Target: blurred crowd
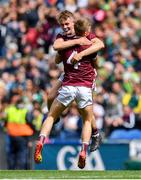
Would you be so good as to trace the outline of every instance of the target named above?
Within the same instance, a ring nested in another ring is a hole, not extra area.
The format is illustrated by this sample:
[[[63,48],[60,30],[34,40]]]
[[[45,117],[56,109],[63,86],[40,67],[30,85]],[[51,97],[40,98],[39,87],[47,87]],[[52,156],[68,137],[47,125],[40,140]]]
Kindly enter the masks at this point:
[[[51,87],[55,84],[57,79],[63,71],[63,64],[56,65],[54,61],[56,52],[53,49],[52,45],[57,35],[61,30],[56,20],[58,13],[65,9],[73,12],[76,18],[85,16],[91,19],[93,23],[93,30],[97,36],[105,42],[105,49],[100,52],[97,58],[98,62],[97,90],[94,94],[94,104],[93,108],[98,128],[102,133],[104,138],[114,139],[119,138],[126,139],[141,138],[141,49],[141,0],[50,0],[0,0],[0,115],[0,123],[3,130],[8,119],[5,115],[11,104],[21,109],[23,108],[27,110],[27,122],[33,130],[33,135],[38,133],[43,120],[47,114],[48,110],[47,104],[47,100]],[[58,139],[78,138],[80,137],[82,122],[75,103],[73,103],[71,107],[65,111],[61,117],[61,121],[54,125],[51,137]]]

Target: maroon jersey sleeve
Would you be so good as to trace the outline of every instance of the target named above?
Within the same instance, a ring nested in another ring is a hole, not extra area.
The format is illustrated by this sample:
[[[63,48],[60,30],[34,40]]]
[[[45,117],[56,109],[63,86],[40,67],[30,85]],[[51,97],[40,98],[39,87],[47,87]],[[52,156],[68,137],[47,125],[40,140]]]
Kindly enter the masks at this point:
[[[90,47],[92,45],[80,45],[82,46],[78,45],[77,48],[77,52],[80,52]],[[94,33],[90,33],[85,37],[90,40],[91,40],[95,38],[96,37]],[[88,55],[89,56],[82,58],[85,59],[91,59],[96,57],[97,53],[92,53],[94,54]]]
[[[90,34],[86,37],[90,40],[91,40],[97,37],[96,36],[94,33],[88,33]],[[94,58],[97,56],[97,52],[95,53],[94,53],[88,56],[88,57],[93,59]]]
[[[56,37],[56,39],[62,38],[63,40],[63,35],[59,33]]]
[[[74,36],[66,36],[66,35],[62,33],[63,34],[59,33],[56,37],[56,39],[62,38],[60,39],[63,39],[65,41],[70,40],[72,40],[76,37]],[[64,50],[60,50],[59,52],[60,56],[62,54],[63,55],[65,53],[66,49],[62,49]],[[68,47],[70,48],[66,48],[68,49],[72,49],[72,47]]]
[[[88,37],[87,38],[91,40],[97,37],[96,36],[94,33],[89,33]]]

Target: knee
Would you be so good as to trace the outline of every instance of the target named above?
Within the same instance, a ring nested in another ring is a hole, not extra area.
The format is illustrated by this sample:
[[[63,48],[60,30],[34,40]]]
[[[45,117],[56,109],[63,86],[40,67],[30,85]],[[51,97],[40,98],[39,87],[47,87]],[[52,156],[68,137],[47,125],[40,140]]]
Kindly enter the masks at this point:
[[[55,122],[57,118],[58,117],[54,114],[51,113],[53,112],[49,112],[48,116],[46,120],[48,121],[52,121]]]
[[[55,99],[56,95],[55,93],[50,93],[48,96],[48,101],[53,101]]]
[[[83,118],[83,121],[86,122],[91,122],[94,118],[93,114],[88,112],[89,113],[85,113],[83,117],[82,115]]]
[[[92,122],[91,118],[85,118],[83,119],[84,123],[91,123]]]

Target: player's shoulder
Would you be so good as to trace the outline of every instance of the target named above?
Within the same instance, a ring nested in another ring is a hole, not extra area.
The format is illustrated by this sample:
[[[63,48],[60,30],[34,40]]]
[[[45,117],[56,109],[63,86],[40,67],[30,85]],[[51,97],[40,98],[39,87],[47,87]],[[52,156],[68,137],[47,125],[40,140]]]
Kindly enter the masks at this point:
[[[87,37],[87,38],[91,40],[92,39],[96,38],[96,36],[94,32],[90,32]]]
[[[64,38],[65,36],[63,32],[61,32],[57,34],[56,39],[61,38],[65,39]]]
[[[62,32],[60,33],[56,36],[56,39],[61,38],[65,40],[71,40],[76,38],[76,36],[74,35],[70,35],[70,36],[65,34],[65,33]]]

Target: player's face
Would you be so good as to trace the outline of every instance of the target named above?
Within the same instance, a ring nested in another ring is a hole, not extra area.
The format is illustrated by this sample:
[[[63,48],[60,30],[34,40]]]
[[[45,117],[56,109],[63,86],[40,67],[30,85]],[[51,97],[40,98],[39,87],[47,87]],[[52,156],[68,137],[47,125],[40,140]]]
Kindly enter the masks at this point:
[[[66,20],[62,20],[61,24],[60,22],[61,27],[66,35],[74,35],[74,22],[73,18],[67,18]]]

